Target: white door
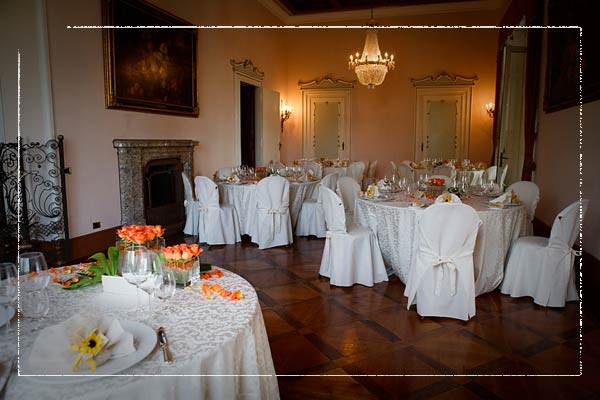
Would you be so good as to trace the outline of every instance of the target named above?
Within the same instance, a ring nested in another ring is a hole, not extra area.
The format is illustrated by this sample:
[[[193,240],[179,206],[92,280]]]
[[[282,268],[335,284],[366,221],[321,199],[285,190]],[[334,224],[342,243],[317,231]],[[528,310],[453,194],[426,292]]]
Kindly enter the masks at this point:
[[[261,126],[258,126],[256,138],[256,166],[266,166],[270,160],[279,160],[280,155],[279,151],[280,137],[280,119],[279,112],[280,94],[272,90],[264,88],[259,88],[263,95],[257,97],[262,98],[261,117]]]

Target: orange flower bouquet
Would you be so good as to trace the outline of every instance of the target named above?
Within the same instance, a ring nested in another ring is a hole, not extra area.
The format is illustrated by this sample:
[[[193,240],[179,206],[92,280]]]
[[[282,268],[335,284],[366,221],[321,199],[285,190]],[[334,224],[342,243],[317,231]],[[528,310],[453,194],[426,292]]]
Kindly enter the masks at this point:
[[[166,247],[162,249],[163,261],[165,267],[172,269],[175,275],[177,283],[186,285],[200,279],[200,269],[199,256],[203,250],[198,244],[193,244],[189,245],[184,243],[182,244]]]
[[[159,225],[130,225],[128,226],[124,226],[116,231],[120,239],[117,244],[118,250],[135,245],[142,245],[151,250],[159,250],[165,247],[165,241],[162,236],[166,230]]]

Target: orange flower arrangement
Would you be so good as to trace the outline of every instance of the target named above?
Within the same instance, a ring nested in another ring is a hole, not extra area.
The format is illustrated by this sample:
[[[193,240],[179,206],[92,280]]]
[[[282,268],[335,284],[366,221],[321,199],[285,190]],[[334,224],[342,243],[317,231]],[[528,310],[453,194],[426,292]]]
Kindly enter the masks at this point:
[[[445,181],[445,179],[441,178],[429,178],[428,181],[429,184],[432,185],[436,185],[441,186],[439,185],[444,185]]]
[[[159,237],[162,237],[165,231],[166,230],[159,225],[135,225],[124,226],[117,230],[117,234],[120,238],[134,243],[140,245],[144,245],[154,240]]]
[[[161,250],[165,260],[164,265],[174,271],[177,282],[185,285],[189,282],[199,277],[200,272],[200,268],[198,260],[198,256],[204,251],[198,244],[187,245],[189,244],[182,243],[177,245],[165,247]]]
[[[162,251],[166,260],[171,261],[188,261],[202,253],[203,249],[197,244],[193,244],[189,245],[184,243],[176,245],[165,247]]]

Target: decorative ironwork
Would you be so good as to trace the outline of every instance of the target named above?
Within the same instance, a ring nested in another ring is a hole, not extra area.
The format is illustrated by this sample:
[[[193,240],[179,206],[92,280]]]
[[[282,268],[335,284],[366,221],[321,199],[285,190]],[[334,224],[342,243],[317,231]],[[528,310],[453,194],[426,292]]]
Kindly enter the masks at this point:
[[[61,134],[57,140],[53,139],[43,144],[36,142],[23,144],[19,136],[17,143],[0,143],[0,158],[2,166],[0,170],[0,183],[2,190],[2,206],[0,206],[0,240],[3,244],[0,255],[9,258],[18,246],[21,250],[36,247],[42,250],[53,250],[55,254],[46,254],[50,262],[68,261],[70,249],[68,229],[64,159],[63,138]]]

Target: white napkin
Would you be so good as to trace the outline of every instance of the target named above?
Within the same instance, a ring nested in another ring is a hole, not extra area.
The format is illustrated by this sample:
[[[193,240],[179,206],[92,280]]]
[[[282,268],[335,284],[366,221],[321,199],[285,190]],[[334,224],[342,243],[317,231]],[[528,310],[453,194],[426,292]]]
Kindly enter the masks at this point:
[[[382,179],[377,182],[377,187],[379,190],[388,191],[393,191],[392,182],[387,180]]]
[[[377,186],[372,184],[370,185],[369,185],[366,192],[366,196],[370,198],[376,198],[380,196],[379,190]]]
[[[497,204],[501,203],[503,204],[507,203],[511,203],[510,202],[512,195],[512,191],[509,191],[505,193],[490,201],[490,204],[495,203],[493,204]]]
[[[94,315],[93,311],[89,311],[89,316],[78,314],[72,316],[59,324],[45,328],[39,334],[34,343],[24,372],[27,374],[66,375],[81,373],[89,369],[88,362],[82,361],[78,371],[72,372],[72,365],[79,353],[69,348],[73,342],[72,337],[76,335],[88,335],[95,327],[107,339],[100,353],[94,357],[97,366],[111,358],[122,357],[135,351],[133,334],[125,331],[117,319],[102,315]]]
[[[238,175],[234,174],[231,174],[227,179],[228,182],[231,183],[239,183],[240,181],[240,179]]]

